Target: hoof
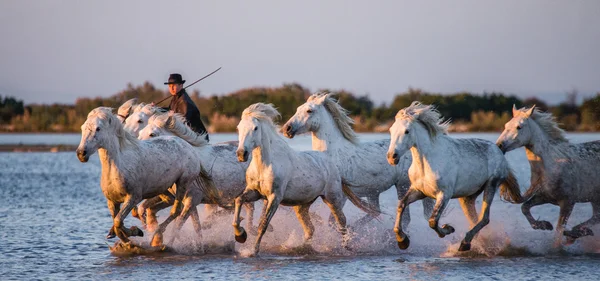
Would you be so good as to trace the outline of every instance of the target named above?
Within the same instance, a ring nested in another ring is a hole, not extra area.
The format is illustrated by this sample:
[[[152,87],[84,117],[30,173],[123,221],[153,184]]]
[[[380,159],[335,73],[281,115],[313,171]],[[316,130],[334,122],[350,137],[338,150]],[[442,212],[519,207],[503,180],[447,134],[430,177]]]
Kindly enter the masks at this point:
[[[161,247],[163,244],[163,239],[162,234],[156,233],[153,238],[151,244],[152,247]]]
[[[137,227],[135,226],[131,226],[130,229],[132,235],[130,236],[136,236],[143,237],[144,235],[143,231]]]
[[[471,243],[465,243],[463,240],[460,245],[458,251],[462,252],[465,251],[469,251],[471,248]]]
[[[447,231],[446,235],[447,235],[451,234],[455,232],[455,230],[452,226],[448,224],[444,224],[441,228]]]
[[[544,230],[553,230],[553,227],[551,223],[547,221],[538,221],[534,223],[533,222],[532,227],[533,229]]]
[[[111,239],[116,237],[116,235],[114,231],[114,228],[111,228],[108,233],[106,237],[106,239]]]
[[[406,250],[410,245],[410,241],[408,237],[407,237],[402,240],[397,242],[398,243],[398,247],[403,250]]]
[[[242,228],[241,234],[238,236],[239,235],[235,235],[235,240],[239,243],[245,243],[247,239],[247,232]]]
[[[594,234],[592,230],[586,227],[579,227],[581,228],[573,229],[570,231],[565,231],[564,230],[563,235],[566,236],[571,239],[574,240],[581,237],[588,236],[594,236]]]

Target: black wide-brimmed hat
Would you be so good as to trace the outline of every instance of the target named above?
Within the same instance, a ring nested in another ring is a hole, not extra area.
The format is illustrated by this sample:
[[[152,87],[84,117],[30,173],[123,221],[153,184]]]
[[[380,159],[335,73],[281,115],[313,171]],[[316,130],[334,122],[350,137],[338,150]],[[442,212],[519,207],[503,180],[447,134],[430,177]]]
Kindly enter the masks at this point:
[[[186,80],[182,80],[182,76],[181,75],[177,73],[172,73],[174,74],[170,74],[168,81],[168,82],[163,83],[166,85],[171,84],[183,84],[187,81]]]

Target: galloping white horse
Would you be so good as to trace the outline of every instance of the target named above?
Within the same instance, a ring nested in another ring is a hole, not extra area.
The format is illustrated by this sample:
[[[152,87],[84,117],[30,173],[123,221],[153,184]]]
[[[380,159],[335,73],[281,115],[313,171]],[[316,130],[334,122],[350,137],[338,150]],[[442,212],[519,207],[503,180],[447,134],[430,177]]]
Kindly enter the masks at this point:
[[[293,206],[304,230],[305,243],[310,243],[314,230],[308,211],[311,204],[319,197],[328,205],[338,225],[338,231],[342,234],[344,247],[348,239],[346,227],[346,218],[342,211],[345,200],[344,194],[361,209],[368,212],[374,212],[364,205],[356,195],[347,187],[342,187],[340,175],[335,165],[326,154],[315,151],[297,152],[293,150],[277,132],[272,119],[280,115],[271,104],[256,103],[243,110],[241,122],[238,124],[239,140],[237,155],[239,162],[246,162],[252,152],[251,162],[246,172],[246,178],[247,186],[242,195],[235,199],[235,208],[233,224],[236,242],[244,243],[247,237],[244,228],[239,226],[241,205],[248,201],[255,201],[261,198],[266,198],[267,202],[263,211],[254,248],[254,254],[258,253],[261,240],[270,221],[280,204]]]
[[[163,194],[175,183],[178,187],[175,197],[175,201],[170,215],[159,227],[154,235],[152,245],[157,246],[162,244],[162,235],[168,224],[180,214],[182,201],[187,201],[191,200],[188,189],[194,182],[198,183],[202,175],[202,166],[198,160],[197,150],[184,140],[176,137],[166,137],[145,141],[140,141],[124,130],[120,121],[112,112],[112,108],[100,107],[91,111],[82,127],[82,138],[77,151],[77,156],[81,162],[87,162],[90,156],[98,151],[102,165],[101,188],[107,200],[107,204],[113,220],[113,231],[123,242],[129,242],[127,236],[144,234],[138,228],[126,229],[123,225],[123,221],[135,205],[144,199]]]
[[[505,152],[524,146],[531,168],[531,185],[525,194],[526,201],[522,206],[522,212],[534,229],[553,230],[551,222],[535,220],[532,215],[530,209],[535,206],[549,203],[560,206],[559,218],[556,229],[556,246],[562,241],[562,234],[573,208],[576,203],[591,202],[594,213],[590,219],[574,227],[569,231],[564,231],[569,243],[582,236],[594,235],[589,226],[600,223],[600,141],[572,144],[565,138],[564,131],[560,129],[550,113],[542,113],[534,107],[517,110],[513,105],[513,118],[505,125],[505,129],[497,141],[498,148]]]
[[[495,193],[500,185],[503,199],[518,203],[522,200],[518,184],[503,154],[494,143],[479,139],[453,139],[447,135],[448,122],[443,122],[440,113],[431,106],[413,102],[410,106],[399,111],[390,130],[391,142],[387,155],[390,165],[397,164],[401,155],[410,149],[413,161],[409,169],[411,185],[407,193],[399,202],[395,229],[398,246],[405,250],[409,245],[409,237],[402,231],[401,214],[410,203],[426,197],[435,198],[436,203],[428,225],[442,238],[454,232],[454,228],[449,225],[438,226],[439,220],[450,198],[458,198],[462,208],[472,227],[461,243],[459,251],[470,250],[472,238],[489,222],[490,207]],[[483,192],[482,212],[478,221],[475,205],[476,197]]]
[[[389,166],[384,156],[390,140],[383,140],[359,143],[358,138],[351,126],[354,122],[348,115],[346,110],[339,105],[329,94],[316,93],[310,96],[306,103],[298,107],[296,113],[285,124],[282,128],[283,135],[292,139],[295,135],[311,132],[312,136],[312,150],[325,152],[334,161],[341,174],[343,183],[349,186],[359,197],[366,197],[369,204],[380,211],[379,195],[395,184],[397,192],[398,199],[402,198],[410,185],[408,177],[408,169],[412,160],[411,155],[407,153],[402,157],[397,166]],[[430,216],[433,205],[433,199],[423,200],[425,216]],[[356,225],[363,225],[374,217],[367,215],[357,221]],[[411,219],[407,208],[403,221],[407,224]]]
[[[248,163],[240,163],[233,156],[237,148],[237,141],[212,145],[208,144],[197,148],[200,157],[199,161],[208,169],[207,173],[211,178],[215,187],[218,191],[218,201],[222,203],[233,203],[233,199],[241,194],[244,190],[246,186],[245,175]],[[205,136],[194,132],[190,127],[186,125],[186,119],[180,114],[174,113],[171,111],[167,113],[161,113],[153,115],[148,121],[148,125],[139,132],[139,139],[145,140],[161,136],[165,136],[174,135],[182,138],[193,144],[198,142],[205,143],[205,139],[199,140]],[[151,217],[159,210],[172,204],[172,200],[167,200],[160,204],[154,205],[161,199],[155,200],[151,199],[146,201],[138,207],[138,213],[143,215],[144,209],[149,208],[148,217],[152,222]],[[247,225],[250,229],[254,229],[253,224],[254,203],[244,204],[248,218]],[[204,201],[201,203],[209,203],[209,201]],[[197,217],[191,217],[195,220]]]

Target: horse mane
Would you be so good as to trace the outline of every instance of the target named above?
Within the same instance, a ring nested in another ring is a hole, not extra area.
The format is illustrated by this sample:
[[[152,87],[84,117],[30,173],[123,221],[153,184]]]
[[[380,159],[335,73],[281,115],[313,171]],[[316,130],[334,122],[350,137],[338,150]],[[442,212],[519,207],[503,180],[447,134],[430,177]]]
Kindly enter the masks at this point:
[[[413,101],[411,105],[403,109],[398,112],[395,118],[398,119],[407,119],[412,121],[416,121],[423,125],[427,130],[432,140],[436,135],[441,134],[445,135],[448,133],[448,129],[450,122],[449,120],[444,121],[442,116],[440,112],[434,106],[430,105],[425,105],[417,101]]]
[[[308,99],[307,102],[313,101],[317,103],[323,104],[326,109],[331,115],[337,127],[340,131],[344,138],[352,143],[356,144],[358,141],[357,135],[352,128],[354,121],[353,119],[349,117],[349,111],[345,109],[339,104],[337,100],[332,97],[331,98],[331,94],[323,92],[312,94]],[[322,102],[319,100],[322,99]]]
[[[560,128],[558,123],[555,118],[551,113],[543,112],[537,108],[535,108],[531,116],[530,116],[533,121],[549,136],[551,141],[558,142],[568,142],[568,140],[566,139],[564,130]],[[523,114],[523,116],[527,117],[526,112],[532,108],[523,107],[518,111]]]
[[[242,117],[248,117],[255,118],[261,121],[264,121],[275,129],[276,125],[274,120],[278,117],[280,117],[280,114],[275,107],[271,104],[260,103],[256,103],[251,105],[242,112]]]
[[[190,128],[187,121],[183,115],[178,113],[174,113],[172,110],[167,113],[160,113],[152,115],[149,120],[147,124],[152,124],[158,127],[163,128],[169,131],[175,135],[183,139],[192,145],[197,147],[204,146],[208,144],[206,137],[206,133],[202,134],[198,134]]]
[[[120,149],[133,146],[134,147],[138,147],[138,139],[125,130],[120,120],[116,116],[113,112],[113,108],[107,107],[99,107],[92,110],[88,115],[88,119],[95,117],[108,121],[110,126],[114,129],[115,134],[119,141],[119,145]]]

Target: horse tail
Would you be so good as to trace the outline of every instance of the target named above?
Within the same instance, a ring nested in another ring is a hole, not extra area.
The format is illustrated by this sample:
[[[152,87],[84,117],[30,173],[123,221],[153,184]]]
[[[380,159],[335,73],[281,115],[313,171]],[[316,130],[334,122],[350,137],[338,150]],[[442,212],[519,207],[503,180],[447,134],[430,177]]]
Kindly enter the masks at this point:
[[[221,207],[226,209],[231,208],[231,206],[221,201],[221,196],[220,198],[219,192],[215,186],[211,176],[207,170],[202,167],[199,175],[196,179],[196,182],[200,190],[205,197],[206,201],[210,204],[215,204]]]
[[[361,199],[354,193],[352,191],[348,185],[343,183],[342,186],[342,190],[343,192],[354,205],[371,216],[376,217],[380,215],[381,211],[376,208],[372,206],[367,202]]]
[[[509,202],[514,203],[522,203],[525,201],[523,197],[520,192],[520,187],[518,182],[512,170],[513,169],[509,169],[508,177],[501,183],[500,188],[500,194],[503,199]]]

